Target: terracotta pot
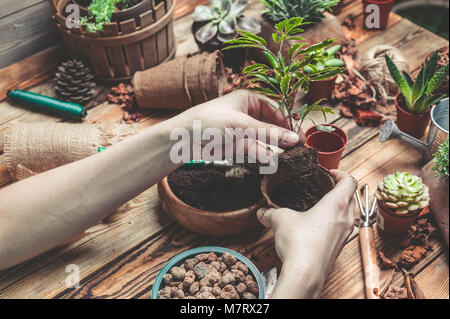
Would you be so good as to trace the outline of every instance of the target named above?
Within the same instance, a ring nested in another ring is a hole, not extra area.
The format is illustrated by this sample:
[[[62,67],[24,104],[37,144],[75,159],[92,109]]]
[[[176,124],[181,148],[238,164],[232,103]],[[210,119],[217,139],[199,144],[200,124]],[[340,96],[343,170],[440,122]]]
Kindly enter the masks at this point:
[[[430,121],[430,111],[429,109],[424,113],[417,114],[411,113],[402,106],[405,105],[402,101],[403,97],[399,92],[395,99],[395,103],[397,111],[397,125],[401,131],[419,139],[423,137],[428,126]]]
[[[329,132],[320,131],[314,126],[307,130],[305,134],[306,138],[306,146],[317,149],[319,164],[328,169],[337,169],[339,165],[342,154],[348,141],[347,134],[341,129],[336,126],[327,124],[322,124],[335,128],[335,131]]]
[[[278,186],[285,181],[278,173],[270,175],[265,175],[261,183],[261,191],[266,201],[268,206],[275,208],[281,208],[272,200],[271,195]],[[335,185],[334,179],[330,172],[324,167],[320,166],[314,178],[317,183],[323,191],[325,193],[327,193],[333,189]]]
[[[378,201],[377,212],[377,226],[380,231],[387,234],[392,235],[398,236],[403,235],[407,233],[410,227],[416,220],[422,211],[420,210],[414,213],[406,215],[399,215],[390,209],[384,206],[382,202]]]
[[[389,20],[389,16],[395,0],[363,0],[363,15],[364,13],[363,21],[364,27],[367,29],[374,30],[385,29]],[[379,27],[369,27],[367,24],[367,17],[371,21],[370,16],[375,12],[366,6],[371,6],[375,5],[378,6],[379,10]],[[367,7],[367,12],[366,10]]]
[[[164,177],[158,184],[158,192],[161,205],[167,214],[175,221],[190,231],[197,233],[214,236],[226,236],[235,235],[255,228],[260,225],[256,216],[256,211],[264,205],[264,199],[248,208],[233,211],[223,212],[217,212],[198,209],[187,204],[180,200],[172,191],[168,182],[168,178]]]
[[[310,83],[310,87],[308,93],[306,94],[306,98],[307,102],[311,104],[321,99],[325,99],[329,100],[330,98],[335,85],[335,83],[337,76],[334,77],[326,80],[316,81],[311,81]]]

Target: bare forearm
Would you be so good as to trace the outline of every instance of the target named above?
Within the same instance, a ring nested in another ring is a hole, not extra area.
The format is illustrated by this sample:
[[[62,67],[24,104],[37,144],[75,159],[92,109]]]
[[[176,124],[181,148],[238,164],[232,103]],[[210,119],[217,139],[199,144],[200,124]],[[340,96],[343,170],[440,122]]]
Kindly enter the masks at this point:
[[[48,250],[75,236],[94,224],[177,168],[170,160],[169,156],[171,144],[169,138],[171,128],[177,124],[177,118],[151,128],[101,153],[27,179],[0,190],[0,270],[21,262]]]

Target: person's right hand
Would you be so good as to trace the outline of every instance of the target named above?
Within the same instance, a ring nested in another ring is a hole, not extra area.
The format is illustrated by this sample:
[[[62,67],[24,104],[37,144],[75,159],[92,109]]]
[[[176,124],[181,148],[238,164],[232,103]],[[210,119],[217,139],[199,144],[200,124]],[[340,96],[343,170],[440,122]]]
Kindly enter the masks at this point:
[[[263,225],[273,230],[275,238],[275,245],[277,253],[283,263],[283,273],[273,295],[274,298],[288,298],[294,296],[291,294],[299,293],[298,297],[317,297],[329,271],[340,253],[353,229],[354,221],[353,217],[354,207],[354,193],[357,187],[357,181],[351,176],[341,171],[331,170],[337,181],[336,187],[322,198],[323,199],[307,212],[297,212],[286,208],[276,209],[263,208],[258,211],[258,218]],[[302,288],[295,289],[296,280],[300,280]],[[293,288],[294,292],[286,292]]]

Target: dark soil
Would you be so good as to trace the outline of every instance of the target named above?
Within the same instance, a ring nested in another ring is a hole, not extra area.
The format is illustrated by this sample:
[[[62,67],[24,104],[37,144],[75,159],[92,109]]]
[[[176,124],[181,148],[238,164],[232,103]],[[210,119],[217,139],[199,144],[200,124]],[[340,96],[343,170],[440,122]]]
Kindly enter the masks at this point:
[[[211,166],[203,167],[190,167],[184,166],[169,175],[168,179],[170,187],[177,197],[189,205],[200,209],[220,212],[236,210],[249,207],[261,200],[262,196],[260,189],[260,185],[263,175],[259,175],[259,166],[256,164],[236,164],[232,167],[215,167]]]
[[[281,207],[286,207],[298,211],[306,211],[312,208],[325,194],[325,193],[314,178],[319,167],[317,156],[317,152],[313,149],[300,145],[279,155],[279,174],[287,180],[280,185],[270,196],[273,202]]]

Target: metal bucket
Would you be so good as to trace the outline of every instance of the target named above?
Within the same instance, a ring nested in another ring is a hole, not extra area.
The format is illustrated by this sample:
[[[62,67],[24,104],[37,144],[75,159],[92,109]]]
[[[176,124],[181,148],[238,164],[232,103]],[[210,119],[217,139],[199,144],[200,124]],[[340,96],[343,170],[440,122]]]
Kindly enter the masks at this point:
[[[427,153],[427,157],[430,158],[437,152],[439,147],[446,139],[449,133],[449,98],[446,98],[437,103],[431,110],[431,124],[428,136],[427,142],[428,148]]]

